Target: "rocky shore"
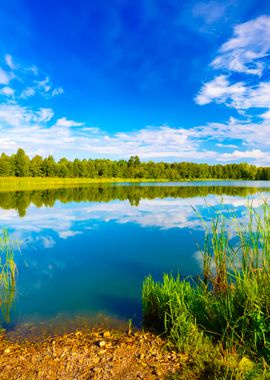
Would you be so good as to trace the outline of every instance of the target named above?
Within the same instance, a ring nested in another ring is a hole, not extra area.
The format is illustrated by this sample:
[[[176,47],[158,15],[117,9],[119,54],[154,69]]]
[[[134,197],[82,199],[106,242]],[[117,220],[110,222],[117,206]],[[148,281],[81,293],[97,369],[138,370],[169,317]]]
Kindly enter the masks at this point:
[[[48,379],[52,380],[66,379],[94,379],[98,380],[115,379],[119,380],[148,379],[167,379],[174,378],[180,368],[181,364],[187,361],[186,357],[175,352],[159,337],[151,333],[140,331],[123,331],[115,329],[106,330],[101,328],[87,328],[55,336],[19,338],[15,335],[3,333],[0,336],[0,378],[4,380],[21,379]]]

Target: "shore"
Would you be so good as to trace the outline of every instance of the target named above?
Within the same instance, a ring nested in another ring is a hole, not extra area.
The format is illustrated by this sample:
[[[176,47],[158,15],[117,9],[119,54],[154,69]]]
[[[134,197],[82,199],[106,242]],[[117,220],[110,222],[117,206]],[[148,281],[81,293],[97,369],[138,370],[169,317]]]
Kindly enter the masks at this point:
[[[176,182],[174,183],[183,182],[198,182],[203,181],[207,182],[230,181],[235,181],[230,179],[207,179],[201,178],[187,179],[183,179],[175,181],[162,178],[155,178],[157,179],[149,178],[70,178],[48,177],[0,177],[0,192],[9,191],[32,190],[38,190],[54,188],[65,187],[70,187],[95,184],[124,183],[141,183]],[[244,181],[242,180],[236,180],[239,181]]]
[[[94,184],[119,183],[129,183],[152,182],[169,182],[165,179],[156,179],[134,178],[70,178],[48,177],[0,177],[0,191],[33,190],[39,190],[46,189],[73,186],[78,186]]]
[[[141,331],[128,332],[115,329],[88,328],[56,336],[43,337],[36,339],[31,338],[23,339],[3,333],[0,336],[0,376],[2,380],[23,379],[48,379],[52,380],[85,379],[105,380],[110,379],[120,380],[147,379],[151,380],[160,379],[174,379],[180,367],[187,361],[187,357],[176,352],[169,348],[168,344],[159,337],[155,335]]]

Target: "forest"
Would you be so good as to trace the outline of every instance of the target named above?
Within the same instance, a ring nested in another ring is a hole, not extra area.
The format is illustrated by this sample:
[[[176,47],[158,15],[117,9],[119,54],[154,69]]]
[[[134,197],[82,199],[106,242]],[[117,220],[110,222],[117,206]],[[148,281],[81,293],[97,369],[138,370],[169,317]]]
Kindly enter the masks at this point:
[[[64,157],[56,161],[52,155],[44,158],[39,155],[30,158],[23,149],[19,148],[15,154],[9,155],[2,153],[0,157],[0,177],[7,177],[11,176],[20,177],[49,177],[72,178],[80,177],[85,178],[128,178],[161,179],[175,181],[179,180],[200,179],[232,179],[255,180],[270,180],[270,167],[259,167],[246,163],[235,163],[220,165],[222,164],[211,165],[204,163],[178,162],[141,162],[137,155],[129,157],[129,160],[91,159],[75,159],[71,161]]]

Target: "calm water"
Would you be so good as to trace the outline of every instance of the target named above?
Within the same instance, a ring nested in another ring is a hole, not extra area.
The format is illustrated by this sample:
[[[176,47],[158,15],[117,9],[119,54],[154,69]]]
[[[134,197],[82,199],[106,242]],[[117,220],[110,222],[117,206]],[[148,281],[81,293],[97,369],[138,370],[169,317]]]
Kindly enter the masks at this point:
[[[28,321],[45,321],[61,315],[67,317],[90,315],[101,313],[122,319],[132,318],[138,324],[141,317],[141,286],[145,276],[151,274],[157,279],[161,279],[164,272],[179,273],[183,276],[199,274],[201,269],[201,257],[198,252],[197,243],[202,245],[204,232],[200,219],[196,214],[193,207],[208,221],[209,215],[208,203],[218,209],[233,207],[241,219],[245,220],[247,200],[252,200],[255,207],[270,195],[270,182],[231,182],[212,182],[139,184],[94,185],[86,187],[48,190],[0,193],[0,226],[7,227],[12,237],[20,241],[21,253],[16,252],[16,260],[18,267],[17,292],[9,326]]]

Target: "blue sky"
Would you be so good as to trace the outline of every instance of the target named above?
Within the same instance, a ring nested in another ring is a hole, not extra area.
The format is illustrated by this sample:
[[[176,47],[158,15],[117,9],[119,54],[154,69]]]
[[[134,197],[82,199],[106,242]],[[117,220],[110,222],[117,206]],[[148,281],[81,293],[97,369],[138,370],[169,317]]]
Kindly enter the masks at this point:
[[[269,69],[270,37],[270,3],[262,0],[228,1],[215,0],[203,1],[151,0],[57,1],[11,0],[0,4],[0,150],[11,154],[22,146],[31,156],[35,154],[87,158],[91,157],[126,158],[133,154],[138,154],[142,160],[187,161],[215,163],[240,162],[244,161],[266,165],[270,164],[270,86]]]

